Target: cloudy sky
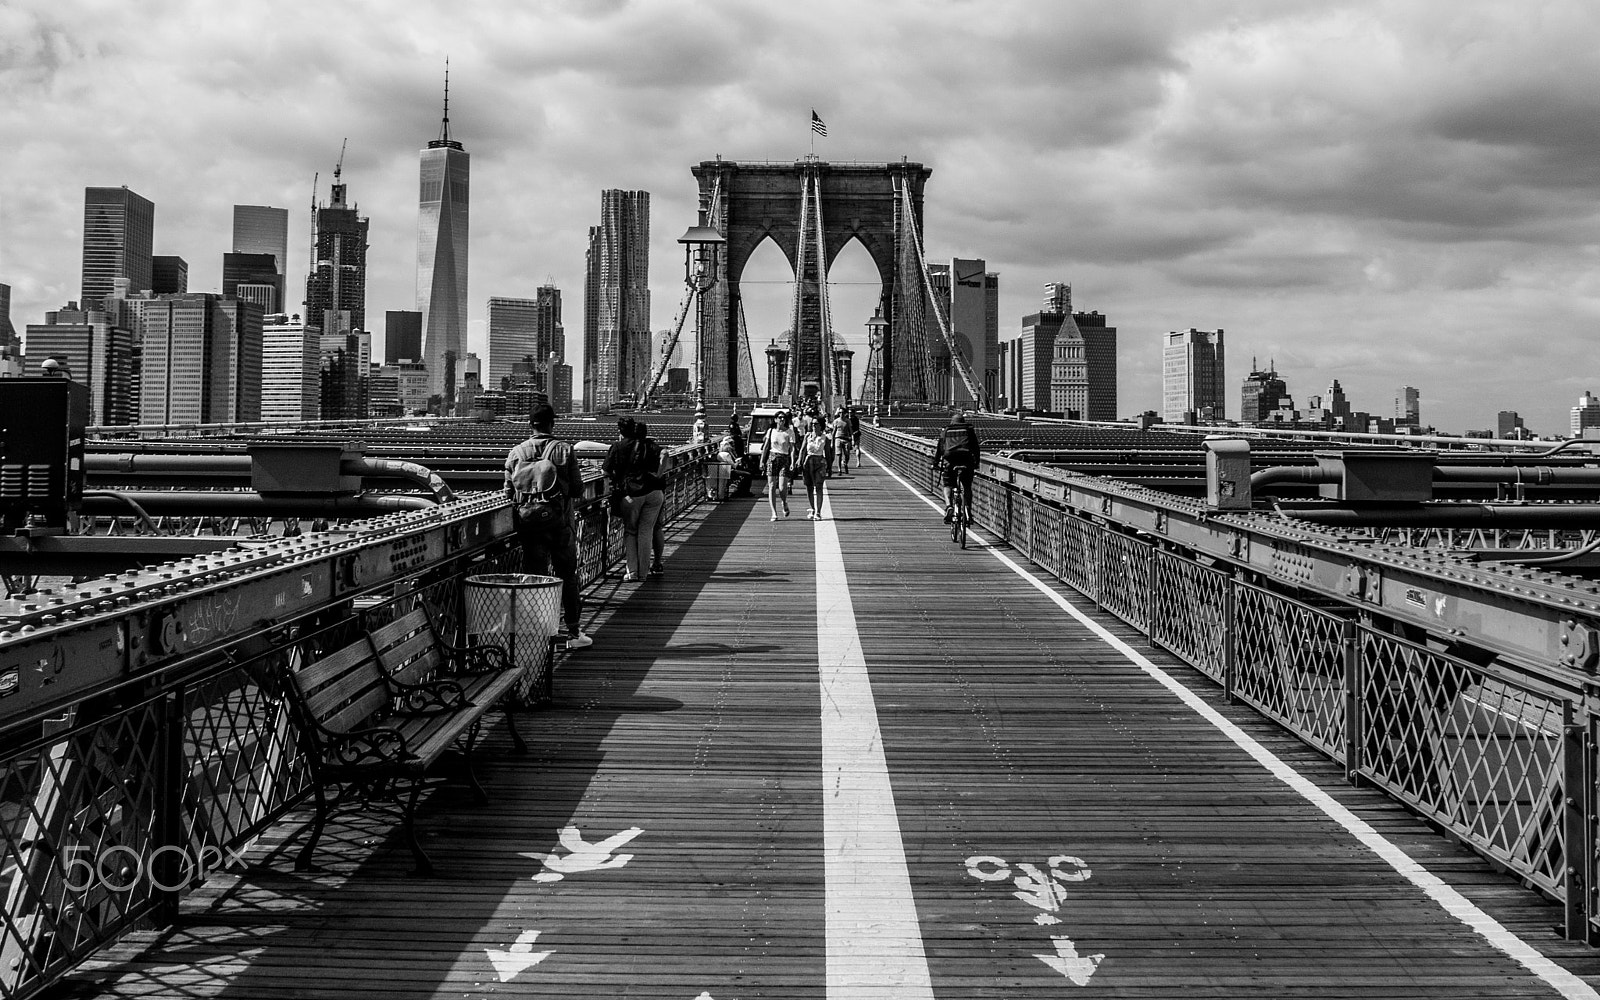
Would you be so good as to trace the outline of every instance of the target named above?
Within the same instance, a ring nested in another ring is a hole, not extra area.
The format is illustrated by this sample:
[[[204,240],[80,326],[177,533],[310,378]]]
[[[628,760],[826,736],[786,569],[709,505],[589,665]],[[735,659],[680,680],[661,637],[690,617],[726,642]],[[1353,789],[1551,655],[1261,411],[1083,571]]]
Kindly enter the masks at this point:
[[[191,290],[217,289],[235,202],[290,207],[291,285],[303,281],[314,173],[325,187],[345,137],[344,179],[371,225],[368,315],[415,306],[417,150],[438,134],[443,59],[451,59],[453,133],[472,153],[471,346],[481,353],[488,296],[527,296],[548,280],[564,290],[570,358],[581,352],[583,248],[604,187],[651,192],[654,327],[670,326],[680,295],[683,259],[674,240],[694,218],[693,164],[708,158],[792,160],[808,152],[812,107],[830,128],[815,150],[831,160],[926,162],[926,247],[930,258],[983,257],[1001,277],[1001,337],[1014,336],[1048,280],[1070,281],[1078,308],[1101,310],[1120,331],[1120,413],[1159,407],[1161,334],[1191,327],[1226,330],[1230,387],[1246,375],[1252,357],[1273,358],[1300,402],[1340,379],[1356,408],[1389,413],[1397,385],[1420,387],[1424,418],[1449,431],[1492,426],[1497,409],[1517,409],[1536,431],[1561,431],[1579,394],[1600,384],[1595,346],[1600,310],[1600,6],[1589,0],[1330,2],[1075,2],[1071,0],[715,0],[398,2],[3,0],[0,22],[0,281],[13,285],[12,318],[19,328],[79,295],[83,187],[125,184],[156,203],[155,251],[188,259]],[[835,323],[860,350],[877,282],[863,251],[851,251],[835,266]],[[757,347],[785,326],[786,272],[771,245],[751,264],[748,318]]]

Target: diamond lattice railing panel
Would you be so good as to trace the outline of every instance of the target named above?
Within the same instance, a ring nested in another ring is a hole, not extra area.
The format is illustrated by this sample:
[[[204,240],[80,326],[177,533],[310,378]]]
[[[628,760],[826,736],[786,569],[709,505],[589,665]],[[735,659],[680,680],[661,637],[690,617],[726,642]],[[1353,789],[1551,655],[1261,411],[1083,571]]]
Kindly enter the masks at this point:
[[[144,869],[155,843],[156,787],[154,763],[159,751],[160,702],[136,706],[42,748],[0,762],[0,794],[6,835],[0,845],[0,882],[5,886],[5,905],[0,917],[0,995],[17,993],[78,961],[148,911],[154,895]]]
[[[1225,653],[1229,580],[1227,574],[1200,565],[1193,561],[1157,552],[1154,567],[1154,592],[1152,634],[1155,640],[1219,683],[1225,681]]]
[[[1062,511],[1036,503],[1032,527],[1031,556],[1036,563],[1058,578],[1062,576]]]
[[[1562,769],[1563,704],[1547,696],[1519,687],[1466,662],[1388,635],[1362,630],[1364,740],[1361,772],[1525,877],[1552,890],[1560,888],[1564,859],[1561,824],[1564,793]]]
[[[1344,760],[1345,690],[1342,635],[1344,620],[1334,615],[1252,586],[1235,585],[1234,694],[1337,760]]]
[[[1101,541],[1100,591],[1098,599],[1101,606],[1134,627],[1142,629],[1147,627],[1148,606],[1154,547],[1117,532],[1104,532]]]
[[[1100,547],[1103,530],[1094,523],[1075,516],[1064,516],[1062,527],[1062,553],[1060,579],[1092,599],[1098,599],[1098,579],[1096,571],[1100,560]]]
[[[310,775],[278,681],[287,669],[284,654],[276,654],[249,666],[233,670],[187,691],[184,741],[188,782],[185,792],[185,820],[192,859],[205,847],[221,849],[244,843],[305,790]]]

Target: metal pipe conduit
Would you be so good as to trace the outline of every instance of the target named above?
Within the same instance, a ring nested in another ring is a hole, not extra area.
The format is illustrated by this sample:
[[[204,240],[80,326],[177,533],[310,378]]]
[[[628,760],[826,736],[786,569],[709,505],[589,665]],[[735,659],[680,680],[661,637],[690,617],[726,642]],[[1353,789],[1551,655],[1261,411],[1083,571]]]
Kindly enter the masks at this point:
[[[120,453],[85,455],[86,472],[116,475],[198,475],[248,477],[252,474],[253,460],[250,455],[143,454]],[[340,467],[342,474],[370,478],[401,479],[412,483],[427,491],[439,503],[448,503],[455,498],[454,493],[436,473],[417,463],[401,460],[364,457],[342,461]]]
[[[1475,527],[1512,529],[1535,528],[1600,528],[1600,504],[1505,504],[1438,502],[1412,504],[1377,504],[1352,507],[1276,505],[1280,512],[1300,520],[1331,527]]]
[[[1252,492],[1258,491],[1265,486],[1282,483],[1328,484],[1341,482],[1342,475],[1339,469],[1313,465],[1276,466],[1252,473],[1250,480]]]
[[[265,496],[251,492],[189,491],[120,491],[120,498],[85,494],[84,513],[107,515],[126,512],[129,502],[136,503],[152,515],[285,516],[338,516],[367,517],[406,511],[428,510],[436,506],[435,499],[406,495],[371,495]]]

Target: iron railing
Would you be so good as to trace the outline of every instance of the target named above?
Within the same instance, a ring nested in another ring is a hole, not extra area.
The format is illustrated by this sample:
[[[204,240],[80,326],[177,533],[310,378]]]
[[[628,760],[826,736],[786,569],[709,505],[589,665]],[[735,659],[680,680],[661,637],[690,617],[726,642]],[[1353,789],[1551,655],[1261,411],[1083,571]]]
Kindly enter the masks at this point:
[[[359,639],[363,631],[425,606],[442,633],[460,639],[465,578],[471,574],[516,571],[522,563],[514,538],[506,538],[485,551],[427,568],[403,584],[351,597],[283,625],[268,640],[215,650],[202,664],[82,701],[69,713],[25,734],[0,735],[0,999],[31,997],[133,928],[168,925],[176,915],[178,901],[212,873],[232,867],[265,828],[282,818],[309,791],[309,769],[285,700],[287,673],[305,662]],[[577,509],[583,549],[579,577],[586,587],[621,562],[620,523],[608,517],[599,481],[590,480]],[[681,450],[668,474],[663,517],[676,518],[703,498],[702,467],[708,448]]]
[[[974,484],[974,518],[980,526],[1222,687],[1228,699],[1242,701],[1343,766],[1349,779],[1376,786],[1565,906],[1568,937],[1600,940],[1600,903],[1594,890],[1600,859],[1596,836],[1596,727],[1582,705],[1583,684],[1565,685],[1547,673],[1521,669],[1461,647],[1456,634],[1416,636],[1416,626],[1397,623],[1353,601],[1342,603],[1189,551],[1115,521],[1109,498],[1102,507],[1069,504],[1040,477],[1017,475],[1018,462],[983,462]],[[919,487],[937,495],[929,441],[879,428],[864,429],[869,453]]]

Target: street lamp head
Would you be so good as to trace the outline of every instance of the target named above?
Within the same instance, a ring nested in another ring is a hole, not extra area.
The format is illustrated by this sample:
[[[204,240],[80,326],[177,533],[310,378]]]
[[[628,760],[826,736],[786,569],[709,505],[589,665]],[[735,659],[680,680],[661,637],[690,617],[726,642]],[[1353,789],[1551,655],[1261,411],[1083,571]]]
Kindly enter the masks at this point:
[[[689,247],[726,244],[726,240],[715,228],[708,226],[696,225],[691,227],[676,241]]]

